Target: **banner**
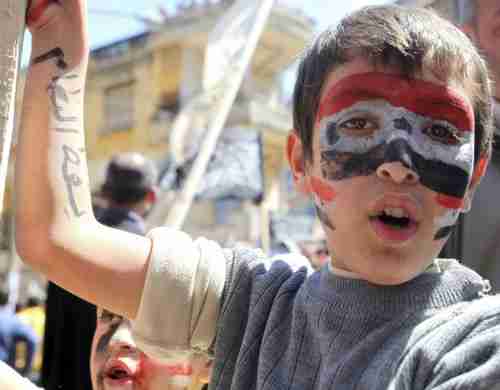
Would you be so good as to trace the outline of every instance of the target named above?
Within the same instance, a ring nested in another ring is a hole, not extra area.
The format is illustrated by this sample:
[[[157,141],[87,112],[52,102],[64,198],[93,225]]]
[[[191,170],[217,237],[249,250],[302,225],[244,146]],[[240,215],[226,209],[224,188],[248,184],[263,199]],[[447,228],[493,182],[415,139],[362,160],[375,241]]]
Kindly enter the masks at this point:
[[[264,190],[263,155],[261,135],[258,131],[246,128],[227,128],[220,137],[196,193],[196,199],[201,200],[209,199],[234,198],[240,200],[252,200],[256,202],[261,201]],[[181,188],[191,167],[194,159],[179,167],[171,163],[162,173],[160,181],[160,188],[167,191]]]

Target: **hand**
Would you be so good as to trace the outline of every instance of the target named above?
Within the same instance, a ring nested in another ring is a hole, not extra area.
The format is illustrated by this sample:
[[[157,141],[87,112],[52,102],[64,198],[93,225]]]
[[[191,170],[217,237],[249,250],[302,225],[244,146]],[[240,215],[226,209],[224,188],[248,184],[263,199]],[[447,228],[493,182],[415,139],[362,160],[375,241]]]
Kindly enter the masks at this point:
[[[27,16],[27,25],[32,34],[32,46],[31,63],[34,64],[51,61],[62,71],[69,71],[80,65],[86,65],[88,57],[88,42],[87,29],[86,0],[30,0]]]

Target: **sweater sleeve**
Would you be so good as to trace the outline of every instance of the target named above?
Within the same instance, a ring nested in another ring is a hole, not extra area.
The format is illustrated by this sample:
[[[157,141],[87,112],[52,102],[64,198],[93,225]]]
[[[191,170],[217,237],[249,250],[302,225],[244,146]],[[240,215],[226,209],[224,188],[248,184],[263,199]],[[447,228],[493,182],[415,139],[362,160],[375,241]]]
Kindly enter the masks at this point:
[[[438,326],[426,332],[415,345],[412,352],[405,354],[401,366],[401,371],[398,377],[404,381],[393,384],[389,389],[428,390],[500,390],[500,296],[488,296],[469,302],[465,302],[448,309],[434,318],[440,317]],[[414,334],[419,332],[414,330]]]
[[[158,228],[151,231],[148,236],[152,239],[153,246],[142,296],[137,316],[132,322],[133,334],[138,347],[151,356],[166,360],[179,358],[193,350],[208,351],[214,340],[221,299],[225,281],[225,259],[222,248],[214,242],[204,239],[192,240],[186,233],[166,228]]]
[[[464,339],[454,348],[446,353],[437,363],[433,369],[433,377],[430,383],[425,389],[428,390],[454,390],[458,389],[471,390],[500,390],[500,324],[497,316],[495,323],[492,326]]]

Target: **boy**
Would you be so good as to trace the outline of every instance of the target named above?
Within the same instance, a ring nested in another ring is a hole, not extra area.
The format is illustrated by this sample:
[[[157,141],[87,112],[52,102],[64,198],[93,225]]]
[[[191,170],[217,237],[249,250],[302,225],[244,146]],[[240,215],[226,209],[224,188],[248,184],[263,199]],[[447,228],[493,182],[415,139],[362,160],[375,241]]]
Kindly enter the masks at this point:
[[[192,387],[187,386],[191,379],[192,366],[171,366],[147,356],[137,348],[131,333],[130,322],[122,317],[103,309],[98,309],[95,330],[91,342],[92,346],[89,355],[80,357],[90,361],[89,381],[90,385],[85,390],[184,390]],[[40,389],[18,374],[8,366],[0,362],[0,389],[5,390],[38,390]],[[48,385],[44,389],[70,389],[68,382],[56,386]],[[197,372],[199,379],[205,379],[206,371],[200,368]],[[64,369],[64,361],[59,363]]]
[[[185,358],[192,350],[215,354],[211,389],[491,389],[500,382],[500,298],[487,295],[490,287],[480,276],[454,261],[435,260],[460,212],[466,210],[486,166],[491,148],[490,93],[486,67],[468,39],[450,24],[427,11],[389,6],[366,8],[344,19],[337,29],[324,32],[307,51],[300,66],[294,101],[295,131],[290,134],[287,153],[298,189],[313,195],[327,238],[331,262],[313,275],[301,257],[295,264],[278,260],[271,263],[259,252],[246,249],[224,250],[214,243],[201,239],[194,242],[186,234],[164,228],[153,230],[146,239],[98,225],[92,215],[85,163],[81,117],[86,55],[84,0],[64,0],[43,9],[36,0],[30,12],[34,59],[27,76],[22,129],[18,148],[17,183],[19,210],[17,217],[17,245],[23,259],[65,288],[133,321],[134,339],[147,354],[169,359]]]
[[[188,385],[191,381],[192,365],[169,365],[147,356],[137,348],[132,335],[130,321],[105,309],[98,308],[97,313],[96,329],[93,338],[90,359],[92,390],[106,390],[110,389],[119,390],[163,390],[188,389]]]

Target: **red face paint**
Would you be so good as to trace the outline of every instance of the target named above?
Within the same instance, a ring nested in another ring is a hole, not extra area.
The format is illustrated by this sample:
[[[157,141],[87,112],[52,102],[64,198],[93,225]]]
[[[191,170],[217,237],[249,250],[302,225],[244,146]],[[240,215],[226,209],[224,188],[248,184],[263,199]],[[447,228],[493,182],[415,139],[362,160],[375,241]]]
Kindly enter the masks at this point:
[[[485,156],[478,161],[478,162],[476,167],[472,178],[471,185],[473,185],[477,184],[484,175],[486,171],[488,160]]]
[[[310,185],[312,192],[318,196],[321,201],[326,202],[330,202],[334,200],[336,196],[336,193],[332,185],[319,178],[313,176],[310,179]]]
[[[455,91],[448,87],[417,79],[408,80],[396,75],[374,72],[370,72],[347,77],[334,84],[322,100],[316,118],[317,125],[324,118],[351,106],[360,101],[379,99],[383,99],[397,107],[403,107],[417,114],[425,116],[435,120],[441,120],[448,121],[462,131],[467,132],[473,130],[475,121],[471,105]]]
[[[437,203],[443,207],[448,209],[452,209],[457,210],[463,208],[464,203],[464,199],[445,195],[443,194],[437,194],[436,199]]]

